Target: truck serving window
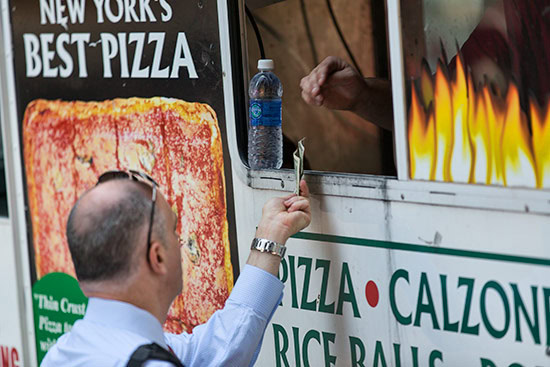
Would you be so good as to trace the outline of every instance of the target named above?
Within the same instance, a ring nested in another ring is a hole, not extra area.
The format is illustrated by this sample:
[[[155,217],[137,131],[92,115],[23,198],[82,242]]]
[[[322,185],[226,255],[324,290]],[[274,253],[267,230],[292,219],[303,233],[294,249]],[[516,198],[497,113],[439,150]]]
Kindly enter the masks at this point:
[[[383,129],[351,112],[309,105],[301,97],[300,80],[309,73],[328,56],[338,56],[354,67],[365,78],[377,77],[387,80],[389,67],[387,54],[385,2],[375,1],[342,1],[336,0],[316,1],[257,1],[246,1],[259,30],[265,51],[265,57],[275,61],[275,72],[283,83],[283,120],[284,149],[283,169],[292,167],[292,154],[298,140],[306,136],[306,169],[321,171],[376,174],[394,176],[395,172],[393,153],[392,133]],[[246,21],[249,77],[257,73],[257,60],[261,58],[259,44],[249,17]],[[247,146],[240,146],[241,152],[246,150]]]
[[[550,75],[547,68],[550,63],[550,0],[474,0],[462,1],[424,0],[401,0],[402,30],[405,78],[412,82],[407,91],[407,135],[410,179],[517,187],[550,188]],[[417,16],[408,16],[416,12]]]

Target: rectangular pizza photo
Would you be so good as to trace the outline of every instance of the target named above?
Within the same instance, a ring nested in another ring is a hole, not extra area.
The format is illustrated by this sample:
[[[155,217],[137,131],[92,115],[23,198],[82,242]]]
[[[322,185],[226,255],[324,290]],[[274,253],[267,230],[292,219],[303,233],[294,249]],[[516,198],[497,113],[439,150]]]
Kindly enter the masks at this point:
[[[164,327],[167,332],[190,332],[193,327],[206,321],[215,310],[222,308],[233,286],[233,272],[230,256],[222,142],[216,114],[210,105],[160,97],[104,100],[99,102],[33,100],[26,106],[23,123],[23,143],[29,211],[32,233],[36,275],[38,279],[49,273],[62,272],[75,276],[74,270],[65,234],[65,227],[69,212],[79,196],[95,184],[99,175],[108,170],[132,169],[145,172],[157,181],[164,196],[178,217],[177,229],[183,244],[181,251],[184,289],[173,303]]]

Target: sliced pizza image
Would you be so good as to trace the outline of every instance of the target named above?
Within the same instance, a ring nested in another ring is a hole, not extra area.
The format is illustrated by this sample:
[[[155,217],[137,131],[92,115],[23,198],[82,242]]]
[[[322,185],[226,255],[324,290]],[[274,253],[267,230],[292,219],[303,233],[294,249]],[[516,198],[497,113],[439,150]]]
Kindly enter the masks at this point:
[[[173,332],[191,331],[193,327],[204,322],[218,309],[222,308],[233,286],[233,273],[231,264],[226,211],[225,182],[221,136],[215,112],[206,104],[185,102],[180,100],[155,97],[147,99],[138,98],[118,99],[96,102],[35,100],[27,106],[23,124],[23,136],[27,189],[37,278],[52,272],[63,272],[75,276],[74,270],[65,235],[65,225],[71,208],[82,193],[95,185],[98,176],[107,170],[120,169],[133,169],[145,172],[157,181],[163,194],[178,217],[178,229],[182,242],[183,292],[174,301],[164,326],[166,331]]]

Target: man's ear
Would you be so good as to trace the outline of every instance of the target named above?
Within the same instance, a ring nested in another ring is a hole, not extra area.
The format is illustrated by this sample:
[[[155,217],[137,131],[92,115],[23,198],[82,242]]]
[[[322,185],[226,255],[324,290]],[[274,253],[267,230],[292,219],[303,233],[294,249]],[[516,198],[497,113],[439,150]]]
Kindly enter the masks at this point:
[[[153,272],[160,274],[165,274],[168,272],[167,263],[167,254],[166,249],[160,242],[153,240],[150,247],[148,254],[147,253],[150,266]]]

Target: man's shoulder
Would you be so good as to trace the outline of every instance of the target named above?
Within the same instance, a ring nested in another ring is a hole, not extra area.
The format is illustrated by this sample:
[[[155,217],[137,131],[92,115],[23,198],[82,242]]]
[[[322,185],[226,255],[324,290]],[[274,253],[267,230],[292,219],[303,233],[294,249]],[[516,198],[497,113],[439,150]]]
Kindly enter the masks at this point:
[[[125,331],[111,328],[101,325],[83,322],[82,320],[76,323],[71,331],[59,338],[55,345],[50,348],[43,361],[40,367],[87,366],[125,366],[130,356],[137,347],[146,342],[143,338]]]
[[[120,367],[125,366],[128,358],[123,359],[123,358],[99,354],[83,353],[73,353],[68,355],[54,346],[50,350],[46,355],[41,364],[40,367],[58,367],[69,366],[74,367],[97,366],[107,366]]]

